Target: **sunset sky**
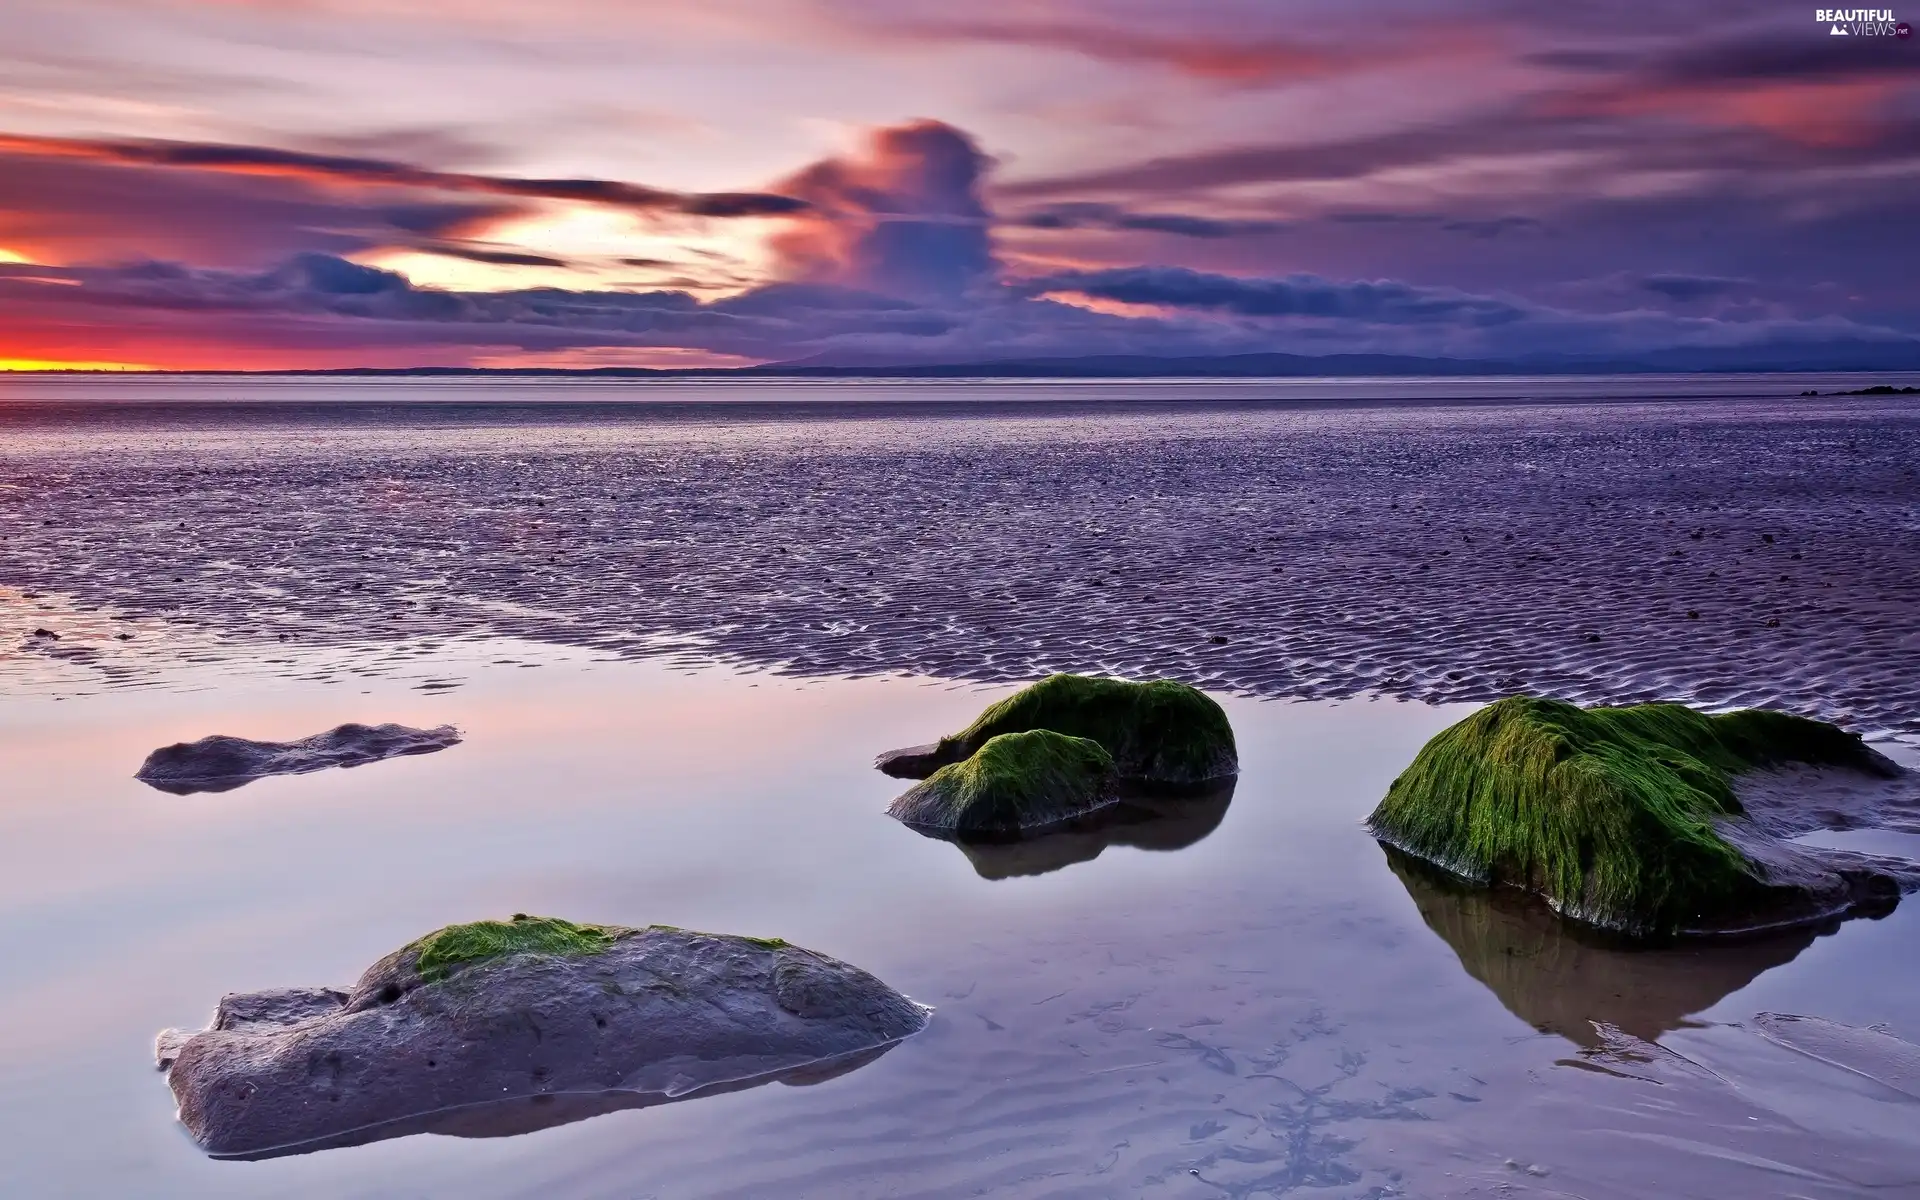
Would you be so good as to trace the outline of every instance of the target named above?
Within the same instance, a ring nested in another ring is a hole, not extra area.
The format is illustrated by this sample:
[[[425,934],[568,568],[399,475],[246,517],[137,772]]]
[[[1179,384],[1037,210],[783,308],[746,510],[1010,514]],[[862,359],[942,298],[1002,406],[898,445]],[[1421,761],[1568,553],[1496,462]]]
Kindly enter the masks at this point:
[[[0,365],[129,364],[172,368],[382,365],[711,365],[769,361],[938,362],[1092,353],[1389,352],[1475,356],[1627,354],[1679,345],[1765,353],[1920,345],[1920,40],[1832,36],[1810,7],[1780,3],[1350,3],[1284,0],[538,0],[7,0],[0,42]]]

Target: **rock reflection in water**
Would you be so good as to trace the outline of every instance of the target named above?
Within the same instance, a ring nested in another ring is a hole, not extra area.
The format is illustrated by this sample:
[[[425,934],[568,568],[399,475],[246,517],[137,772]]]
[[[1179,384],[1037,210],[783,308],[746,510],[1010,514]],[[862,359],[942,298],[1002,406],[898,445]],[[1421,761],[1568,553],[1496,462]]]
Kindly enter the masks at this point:
[[[1786,964],[1832,926],[1798,928],[1758,937],[1639,946],[1564,921],[1536,898],[1514,890],[1475,888],[1399,851],[1382,846],[1392,870],[1407,889],[1425,923],[1453,949],[1467,973],[1488,988],[1511,1013],[1542,1031],[1557,1034],[1591,1051],[1607,1045],[1602,1025],[1651,1043],[1772,968]]]
[[[821,1083],[850,1073],[876,1060],[897,1045],[897,1041],[804,1064],[782,1071],[715,1083],[672,1094],[611,1090],[596,1092],[549,1093],[453,1107],[350,1130],[332,1136],[253,1153],[213,1154],[209,1157],[233,1161],[255,1161],[362,1145],[425,1133],[467,1138],[502,1138],[527,1134],[624,1110],[641,1109],[780,1083],[798,1087]]]
[[[1004,839],[949,839],[964,853],[982,878],[994,880],[1051,873],[1073,864],[1093,860],[1112,844],[1152,851],[1176,851],[1194,845],[1212,833],[1222,822],[1233,796],[1236,781],[1231,779],[1197,790],[1131,788],[1119,802],[1055,826]]]

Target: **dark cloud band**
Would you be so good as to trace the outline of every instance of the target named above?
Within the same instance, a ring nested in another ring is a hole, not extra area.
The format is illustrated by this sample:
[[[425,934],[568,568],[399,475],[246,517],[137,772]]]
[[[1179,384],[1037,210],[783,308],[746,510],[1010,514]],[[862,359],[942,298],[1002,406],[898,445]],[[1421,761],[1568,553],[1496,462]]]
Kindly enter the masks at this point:
[[[153,140],[95,140],[0,134],[0,153],[76,159],[115,164],[295,178],[301,180],[581,202],[644,212],[662,212],[714,218],[762,217],[795,214],[807,208],[805,200],[771,193],[686,193],[621,182],[586,178],[540,179],[441,171],[391,160],[310,153],[266,147]]]

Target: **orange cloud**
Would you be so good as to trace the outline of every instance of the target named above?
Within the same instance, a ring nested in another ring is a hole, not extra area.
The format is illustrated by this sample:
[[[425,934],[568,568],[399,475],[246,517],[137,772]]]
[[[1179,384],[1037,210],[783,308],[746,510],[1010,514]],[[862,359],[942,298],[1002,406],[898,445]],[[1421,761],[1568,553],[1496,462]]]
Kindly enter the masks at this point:
[[[377,344],[328,344],[317,336],[302,338],[295,329],[268,336],[165,314],[132,313],[121,310],[94,317],[61,318],[12,308],[0,330],[0,362],[18,370],[239,370],[295,367],[408,366],[424,363],[466,364],[476,351],[473,347],[385,346]]]
[[[1714,127],[1756,129],[1798,144],[1813,147],[1845,147],[1871,145],[1885,133],[1894,98],[1904,89],[1905,79],[1877,77],[1751,83],[1747,85],[1718,81],[1696,85],[1679,82],[1655,86],[1578,91],[1554,97],[1545,107],[1552,116],[1596,116],[1661,117]]]

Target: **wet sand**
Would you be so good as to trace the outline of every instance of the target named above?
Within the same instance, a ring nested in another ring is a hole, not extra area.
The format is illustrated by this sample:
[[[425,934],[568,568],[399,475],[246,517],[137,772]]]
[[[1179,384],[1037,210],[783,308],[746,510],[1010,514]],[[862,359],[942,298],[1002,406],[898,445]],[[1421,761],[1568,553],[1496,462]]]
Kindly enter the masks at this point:
[[[323,390],[227,382],[202,385],[219,403],[0,399],[0,675],[78,693],[142,681],[159,658],[247,657],[281,644],[336,647],[335,670],[389,670],[402,642],[506,636],[638,657],[673,652],[806,674],[917,673],[1006,682],[1061,668],[1175,676],[1250,695],[1304,698],[1376,695],[1454,703],[1531,690],[1585,702],[1670,698],[1712,706],[1769,705],[1819,715],[1878,736],[1920,732],[1920,415],[1906,397],[1640,399],[1631,380],[1590,385],[1591,399],[1297,401],[1184,398],[1177,384],[1107,402],[1095,385],[1074,385],[1075,402],[952,399],[954,389],[868,388],[854,402],[818,385],[727,402],[578,403],[579,390],[524,384],[522,403],[490,393]],[[381,403],[326,403],[326,396],[365,394]]]

